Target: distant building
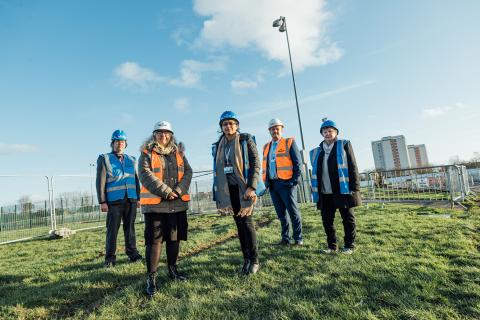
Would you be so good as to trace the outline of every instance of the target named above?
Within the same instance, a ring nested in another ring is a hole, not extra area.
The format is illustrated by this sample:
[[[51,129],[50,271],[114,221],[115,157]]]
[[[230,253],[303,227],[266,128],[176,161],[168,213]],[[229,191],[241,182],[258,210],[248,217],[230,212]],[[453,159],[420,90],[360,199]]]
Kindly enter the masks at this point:
[[[381,140],[372,142],[372,148],[374,159],[375,166],[376,170],[385,170],[402,169],[406,169],[410,168],[410,162],[408,153],[405,141],[405,137],[402,135],[397,136],[393,136],[383,137]]]
[[[408,151],[411,167],[414,168],[425,167],[429,165],[429,163],[425,145],[423,144],[419,144],[421,145],[408,145]]]

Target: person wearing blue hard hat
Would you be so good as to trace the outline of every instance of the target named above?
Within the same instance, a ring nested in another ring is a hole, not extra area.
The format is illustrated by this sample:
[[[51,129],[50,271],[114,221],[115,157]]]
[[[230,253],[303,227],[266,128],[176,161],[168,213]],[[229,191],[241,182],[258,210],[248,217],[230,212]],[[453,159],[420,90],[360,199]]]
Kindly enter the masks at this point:
[[[260,162],[254,137],[246,133],[240,133],[238,116],[233,111],[224,111],[220,117],[219,123],[222,133],[218,141],[212,145],[212,155],[214,159],[214,178],[213,195],[219,213],[223,215],[233,215],[237,228],[241,249],[243,254],[244,262],[240,270],[240,274],[248,276],[256,273],[259,268],[258,252],[255,226],[252,216],[257,196],[256,191],[260,190],[263,185],[259,179],[260,167]]]
[[[339,210],[342,218],[344,229],[344,245],[341,251],[346,254],[352,254],[355,247],[356,228],[355,224],[354,207],[361,205],[360,185],[359,172],[350,140],[338,139],[339,130],[337,124],[331,120],[325,119],[320,127],[320,132],[324,139],[317,148],[310,151],[310,158],[312,166],[312,178],[311,183],[313,199],[317,204],[317,208],[321,211],[322,220],[327,239],[327,247],[321,251],[324,253],[334,253],[338,251],[337,246],[336,231],[334,225],[335,210]]]
[[[104,266],[106,268],[115,266],[116,262],[116,245],[118,232],[122,221],[125,241],[125,251],[129,258],[129,262],[135,262],[143,259],[139,253],[136,246],[136,239],[134,226],[136,217],[136,211],[140,204],[140,184],[136,169],[136,161],[135,157],[125,154],[124,151],[127,146],[127,134],[122,130],[115,130],[112,134],[110,144],[112,151],[109,153],[99,155],[97,162],[97,168],[96,185],[98,201],[102,212],[107,212],[106,223],[107,227],[105,259]]]

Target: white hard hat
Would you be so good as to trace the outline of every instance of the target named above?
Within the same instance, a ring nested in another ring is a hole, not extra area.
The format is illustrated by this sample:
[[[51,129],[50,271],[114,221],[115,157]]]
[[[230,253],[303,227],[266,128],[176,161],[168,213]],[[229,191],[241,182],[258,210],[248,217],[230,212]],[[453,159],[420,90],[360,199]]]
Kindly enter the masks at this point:
[[[170,123],[166,121],[161,121],[156,123],[153,129],[153,132],[160,130],[163,130],[171,132],[173,135],[173,132],[172,127]]]
[[[268,129],[272,128],[273,126],[277,126],[279,125],[283,127],[284,127],[284,125],[280,119],[276,118],[270,120],[268,125]]]

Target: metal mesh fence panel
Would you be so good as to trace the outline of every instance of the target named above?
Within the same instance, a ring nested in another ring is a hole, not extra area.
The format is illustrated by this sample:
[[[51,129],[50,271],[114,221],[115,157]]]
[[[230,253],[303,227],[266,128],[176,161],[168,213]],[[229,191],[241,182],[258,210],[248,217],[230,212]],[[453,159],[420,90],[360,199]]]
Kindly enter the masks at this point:
[[[463,201],[468,192],[465,187],[465,183],[467,183],[465,167],[453,166],[438,166],[421,168],[381,171],[376,171],[360,174],[361,182],[360,182],[362,197],[366,202],[441,202],[454,204]]]
[[[52,224],[50,213],[49,182],[47,177],[41,176],[0,175],[2,182],[5,187],[3,195],[8,194],[8,198],[13,200],[2,200],[2,204],[0,204],[0,243],[6,243],[46,235],[51,228]]]
[[[0,206],[0,244],[45,235],[50,231],[64,227],[78,230],[105,226],[106,213],[101,213],[97,199],[92,171],[90,175],[60,175],[51,177],[39,176],[30,176],[0,175],[4,182],[14,194],[11,198],[18,199]],[[470,192],[470,188],[480,177],[480,168],[476,171],[468,170],[463,166],[450,165],[411,169],[367,172],[360,175],[360,185],[362,196],[365,202],[386,202],[441,203],[460,204]],[[216,204],[213,200],[212,185],[213,176],[211,171],[197,171],[194,175],[190,188],[191,199],[188,214],[199,214],[216,212]],[[309,179],[304,174],[297,188],[297,198],[299,203],[311,202],[311,191]],[[270,195],[267,191],[263,196],[258,198],[255,207],[259,209],[273,205]],[[141,222],[144,218],[139,209],[137,213],[137,222]]]

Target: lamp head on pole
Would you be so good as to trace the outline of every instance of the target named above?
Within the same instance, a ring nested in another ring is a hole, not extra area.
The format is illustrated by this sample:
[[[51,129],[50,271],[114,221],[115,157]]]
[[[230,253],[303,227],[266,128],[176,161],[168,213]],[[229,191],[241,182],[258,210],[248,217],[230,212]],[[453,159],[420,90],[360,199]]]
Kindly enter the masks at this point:
[[[273,21],[273,22],[272,26],[276,28],[278,27],[280,32],[282,32],[286,31],[286,27],[285,18],[286,17],[280,16],[280,18]]]

